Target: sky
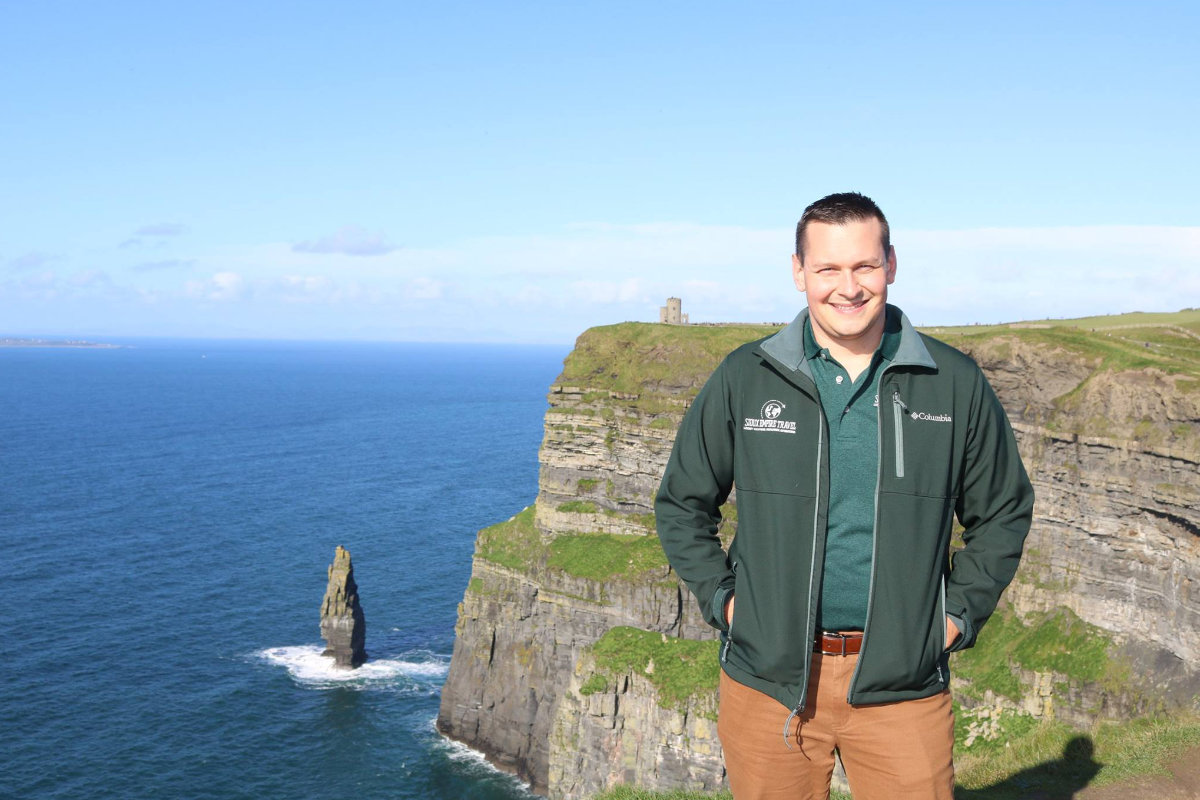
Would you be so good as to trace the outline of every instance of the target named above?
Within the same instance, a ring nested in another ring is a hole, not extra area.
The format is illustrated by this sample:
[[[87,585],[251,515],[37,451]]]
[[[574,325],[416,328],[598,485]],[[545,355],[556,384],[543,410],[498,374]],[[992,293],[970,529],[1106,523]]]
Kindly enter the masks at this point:
[[[568,343],[587,327],[630,320],[655,321],[667,296],[679,296],[692,321],[787,321],[805,304],[789,276],[795,224],[805,205],[831,192],[859,191],[876,199],[889,218],[899,269],[889,297],[918,325],[981,323],[1200,307],[1200,4],[1141,2],[854,3],[578,2],[74,2],[0,2],[0,335]]]

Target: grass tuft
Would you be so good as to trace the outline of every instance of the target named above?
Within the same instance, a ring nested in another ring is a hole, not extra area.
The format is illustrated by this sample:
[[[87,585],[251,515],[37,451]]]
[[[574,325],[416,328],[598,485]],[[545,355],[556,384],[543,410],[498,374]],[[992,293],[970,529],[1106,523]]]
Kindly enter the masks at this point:
[[[548,566],[579,577],[597,580],[630,579],[657,570],[665,570],[667,562],[660,543],[655,535],[623,535],[600,533],[581,533],[557,536],[550,544]]]
[[[595,503],[588,501],[573,500],[559,504],[556,509],[561,512],[580,513],[596,513],[598,509]]]
[[[615,679],[618,675],[630,672],[642,675],[656,688],[661,707],[682,710],[691,699],[699,695],[711,697],[719,684],[718,640],[699,641],[669,637],[663,634],[629,627],[617,627],[610,630],[590,647],[598,672]]]

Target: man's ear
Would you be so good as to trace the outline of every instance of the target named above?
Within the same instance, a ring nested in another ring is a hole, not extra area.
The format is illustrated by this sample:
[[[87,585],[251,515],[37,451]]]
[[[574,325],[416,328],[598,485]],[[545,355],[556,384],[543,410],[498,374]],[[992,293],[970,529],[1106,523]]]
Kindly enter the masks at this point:
[[[887,284],[890,285],[894,282],[896,275],[897,263],[896,254],[894,246],[889,246],[889,251],[887,256],[886,277]]]
[[[806,292],[805,285],[805,278],[802,264],[798,255],[792,254],[792,271],[794,283],[798,291],[802,293]]]

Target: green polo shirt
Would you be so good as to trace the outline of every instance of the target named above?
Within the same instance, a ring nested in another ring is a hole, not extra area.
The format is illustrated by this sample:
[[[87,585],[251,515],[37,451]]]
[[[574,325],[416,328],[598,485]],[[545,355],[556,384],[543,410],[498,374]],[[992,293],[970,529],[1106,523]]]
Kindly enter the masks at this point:
[[[806,321],[804,332],[805,353],[809,360],[828,427],[830,472],[827,529],[822,584],[818,613],[818,626],[824,630],[863,630],[866,620],[872,562],[876,483],[878,476],[878,391],[880,375],[894,357],[899,344],[899,320],[889,315],[881,341],[868,368],[853,382],[844,368],[813,337],[810,323]]]

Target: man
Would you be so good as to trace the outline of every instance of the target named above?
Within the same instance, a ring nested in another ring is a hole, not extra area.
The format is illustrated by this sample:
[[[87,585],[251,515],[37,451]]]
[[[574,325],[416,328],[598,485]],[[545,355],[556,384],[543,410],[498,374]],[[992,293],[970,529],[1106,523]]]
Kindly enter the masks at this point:
[[[953,721],[949,691],[948,652],[970,647],[1015,572],[1032,514],[1033,494],[1004,412],[978,366],[959,351],[916,332],[901,312],[885,302],[898,268],[886,218],[873,201],[855,192],[827,196],[807,207],[797,227],[793,277],[808,306],[780,333],[737,349],[714,371],[683,420],[656,499],[657,530],[671,564],[696,596],[706,620],[722,632],[719,733],[735,800],[827,798],[837,749],[856,800],[953,797]],[[737,483],[738,531],[726,554],[716,536],[719,510]],[[952,520],[956,516],[963,526],[963,548],[950,559]]]

